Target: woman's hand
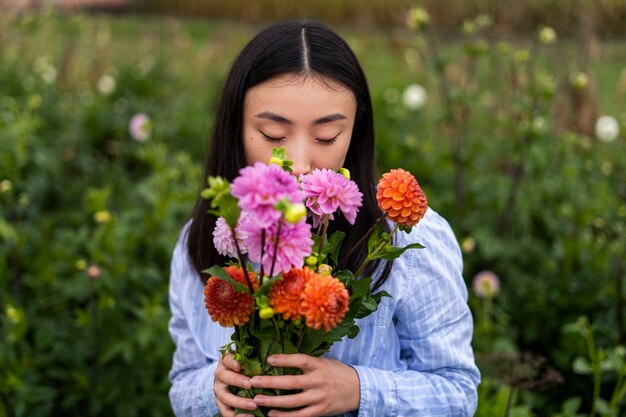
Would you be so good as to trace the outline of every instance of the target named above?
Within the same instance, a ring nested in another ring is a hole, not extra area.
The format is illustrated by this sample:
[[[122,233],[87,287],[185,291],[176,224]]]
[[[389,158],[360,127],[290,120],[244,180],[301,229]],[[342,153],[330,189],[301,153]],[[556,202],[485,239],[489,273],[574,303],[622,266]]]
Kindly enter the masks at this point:
[[[250,381],[251,379],[239,373],[241,370],[241,365],[237,362],[232,354],[226,354],[220,358],[214,374],[214,383],[213,390],[215,395],[215,399],[220,412],[223,417],[234,417],[234,408],[249,410],[253,410],[257,408],[256,404],[252,399],[248,398],[239,397],[230,392],[228,387],[233,386],[247,389],[251,388]],[[253,417],[252,415],[238,414],[238,417],[248,416]]]
[[[351,367],[333,359],[319,358],[303,354],[280,354],[268,357],[268,363],[273,366],[282,367],[299,368],[304,372],[300,375],[272,376],[255,376],[249,380],[253,387],[295,390],[302,390],[298,393],[278,396],[257,395],[253,398],[257,405],[270,408],[298,408],[298,410],[290,411],[270,410],[269,417],[306,417],[334,415],[358,409],[360,399],[360,386],[357,372]]]

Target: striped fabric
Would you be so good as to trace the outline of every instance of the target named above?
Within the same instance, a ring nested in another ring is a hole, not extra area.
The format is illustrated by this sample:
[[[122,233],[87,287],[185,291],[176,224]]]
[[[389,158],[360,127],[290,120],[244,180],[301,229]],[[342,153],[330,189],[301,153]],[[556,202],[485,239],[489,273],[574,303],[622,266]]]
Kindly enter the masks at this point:
[[[361,396],[359,410],[345,415],[355,416],[473,416],[477,403],[476,389],[481,377],[474,361],[471,345],[473,322],[467,303],[467,290],[462,277],[462,258],[457,242],[447,222],[430,208],[425,217],[409,234],[399,233],[399,246],[417,241],[425,245],[426,249],[410,250],[395,261],[391,274],[383,287],[393,298],[384,298],[377,312],[359,321],[360,331],[357,337],[336,343],[326,355],[353,366],[359,375]],[[202,285],[187,259],[184,231],[173,253],[169,295],[172,317],[169,324],[170,333],[176,345],[172,368],[169,375],[172,386],[169,393],[172,406],[177,416],[212,416],[218,412],[212,390],[216,363],[220,354],[218,349],[229,341],[232,329],[222,327],[211,321],[204,307]]]

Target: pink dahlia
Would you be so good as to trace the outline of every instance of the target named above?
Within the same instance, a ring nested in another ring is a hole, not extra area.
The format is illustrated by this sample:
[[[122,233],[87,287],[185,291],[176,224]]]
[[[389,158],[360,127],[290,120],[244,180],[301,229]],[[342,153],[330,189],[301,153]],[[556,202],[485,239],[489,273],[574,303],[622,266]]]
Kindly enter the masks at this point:
[[[253,166],[245,167],[240,172],[240,176],[235,179],[231,186],[232,195],[238,199],[239,207],[250,215],[261,228],[266,228],[276,223],[281,217],[281,212],[275,209],[274,204],[286,197],[292,203],[301,203],[303,197],[296,178],[277,165],[268,165],[258,162]]]
[[[354,224],[358,210],[362,203],[362,194],[358,189],[356,183],[348,179],[342,175],[330,169],[315,169],[310,173],[301,176],[301,187],[307,200],[306,205],[314,214],[314,227],[318,224],[322,216],[326,214],[330,215],[330,219],[333,219],[333,213],[339,208],[350,224]]]
[[[218,217],[215,228],[213,232],[213,242],[216,249],[221,255],[235,258],[238,256],[236,247],[231,228],[230,228],[223,217]],[[246,249],[242,242],[248,236],[243,232],[241,230],[241,226],[246,220],[244,216],[242,215],[235,230],[238,243],[242,254],[246,253]]]
[[[280,236],[277,236],[278,224],[274,224],[266,229],[262,228],[257,222],[251,221],[242,225],[241,230],[247,236],[244,243],[248,250],[249,257],[252,262],[262,263],[265,274],[285,272],[289,271],[292,267],[301,268],[304,263],[304,258],[310,254],[313,246],[313,241],[311,235],[311,227],[303,218],[300,222],[293,224],[285,221],[281,221],[280,232]],[[263,258],[261,261],[262,233],[265,229],[265,242],[263,250]],[[275,251],[276,250],[276,259],[273,271],[271,270]],[[275,245],[278,238],[278,246]]]

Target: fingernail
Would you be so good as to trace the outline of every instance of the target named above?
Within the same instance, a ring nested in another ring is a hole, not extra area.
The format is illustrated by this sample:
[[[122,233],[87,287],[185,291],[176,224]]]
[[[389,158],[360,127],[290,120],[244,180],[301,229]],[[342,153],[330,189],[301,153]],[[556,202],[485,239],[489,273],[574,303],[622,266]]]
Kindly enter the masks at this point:
[[[265,398],[262,396],[255,396],[254,400],[257,405],[263,405],[265,402]]]
[[[263,379],[259,377],[254,377],[250,379],[250,382],[251,386],[256,387],[261,387],[263,382]]]
[[[246,389],[252,388],[251,387],[250,379],[244,379],[243,381],[242,379],[241,386],[244,387]]]
[[[275,361],[276,361],[274,357],[273,356],[269,356],[267,359],[268,364],[273,365],[274,365]]]
[[[255,409],[257,408],[257,404],[255,403],[256,402],[251,400],[246,402],[247,408],[251,409]]]

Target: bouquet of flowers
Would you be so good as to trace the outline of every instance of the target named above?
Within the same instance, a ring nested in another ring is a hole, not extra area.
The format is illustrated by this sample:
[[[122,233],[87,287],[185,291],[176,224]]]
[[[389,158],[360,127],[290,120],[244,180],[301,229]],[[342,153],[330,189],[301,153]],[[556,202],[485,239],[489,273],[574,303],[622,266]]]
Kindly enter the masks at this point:
[[[383,175],[378,184],[377,201],[384,214],[355,247],[367,242],[368,255],[356,271],[338,268],[342,262],[338,258],[344,233],[339,230],[327,237],[328,223],[340,214],[353,225],[362,202],[362,195],[346,170],[316,169],[298,178],[291,173],[291,164],[283,148],[273,149],[273,155],[268,164],[259,163],[242,169],[232,184],[220,177],[210,177],[202,196],[211,200],[212,213],[218,217],[213,234],[215,248],[219,253],[232,259],[225,265],[214,266],[204,271],[210,276],[204,290],[206,307],[212,319],[223,326],[235,328],[231,342],[221,348],[222,353],[232,352],[246,376],[298,374],[298,369],[272,367],[266,362],[269,355],[280,353],[303,353],[319,357],[345,336],[354,339],[360,330],[354,319],[365,317],[377,310],[382,298],[390,295],[383,291],[370,293],[372,277],[359,277],[367,263],[375,259],[393,260],[409,249],[424,247],[417,243],[402,247],[392,246],[392,235],[398,230],[408,231],[423,218],[427,207],[426,197],[413,176],[402,169],[393,170]],[[236,395],[252,399],[256,394],[281,395],[280,390],[233,389]],[[385,233],[380,224],[387,219],[396,224],[391,233]],[[260,408],[250,412],[263,417],[267,410]]]

